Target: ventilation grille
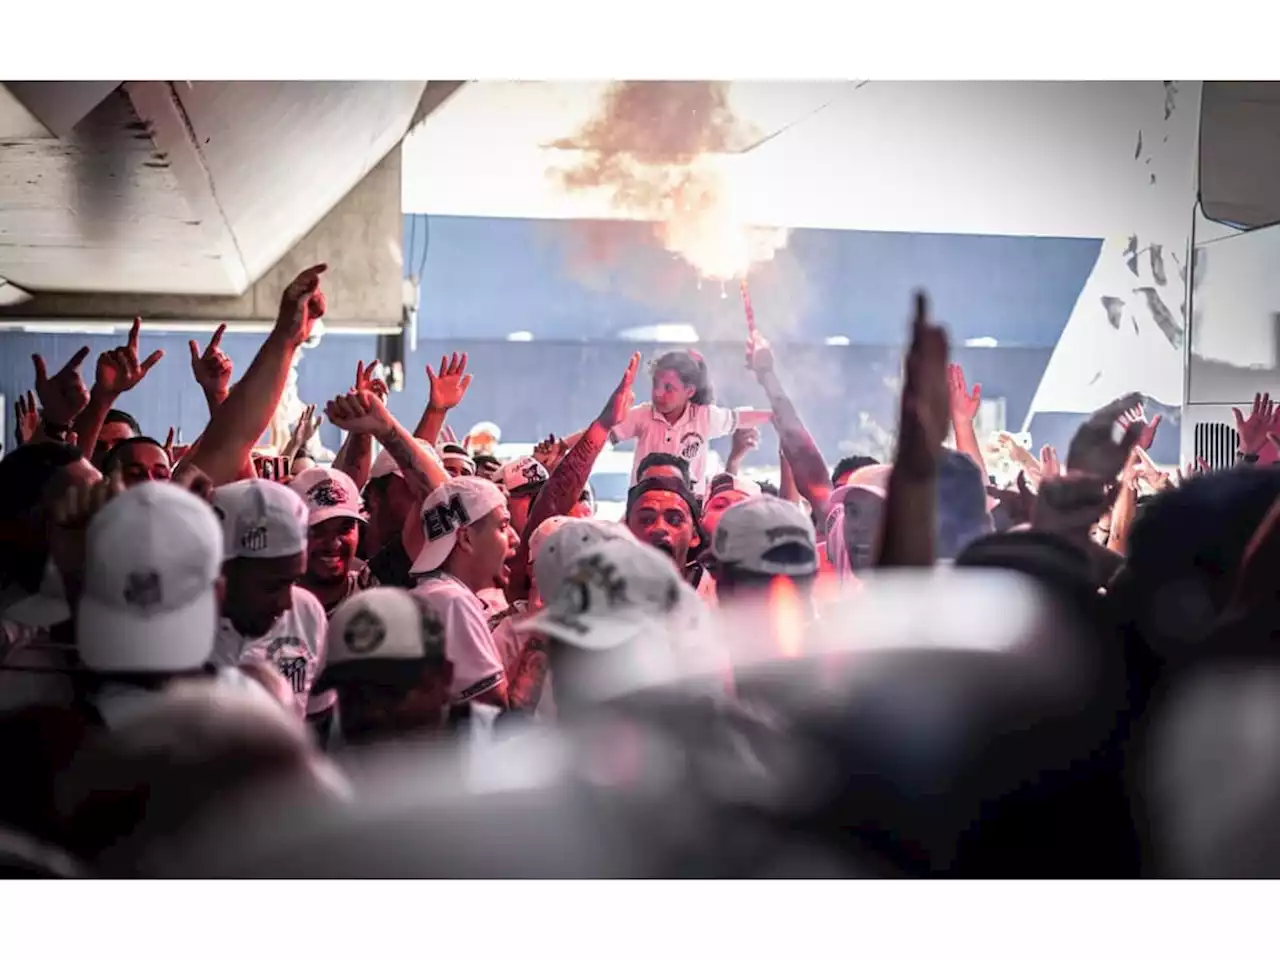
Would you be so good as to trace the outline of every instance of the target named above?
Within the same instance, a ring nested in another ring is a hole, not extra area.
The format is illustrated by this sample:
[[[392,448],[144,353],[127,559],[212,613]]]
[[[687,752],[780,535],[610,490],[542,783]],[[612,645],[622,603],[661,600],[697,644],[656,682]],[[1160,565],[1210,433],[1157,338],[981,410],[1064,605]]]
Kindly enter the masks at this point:
[[[1230,468],[1235,464],[1238,445],[1238,435],[1234,428],[1224,423],[1199,423],[1194,426],[1194,453],[1195,457],[1204,459],[1213,470]]]

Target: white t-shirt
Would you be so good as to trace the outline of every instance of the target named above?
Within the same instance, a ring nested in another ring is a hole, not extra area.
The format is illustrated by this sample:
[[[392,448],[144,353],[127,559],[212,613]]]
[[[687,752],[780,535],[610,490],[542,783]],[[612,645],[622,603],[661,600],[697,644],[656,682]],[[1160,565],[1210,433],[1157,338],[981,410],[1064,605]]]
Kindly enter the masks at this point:
[[[411,592],[428,602],[444,626],[445,654],[454,669],[450,695],[455,704],[465,702],[498,686],[504,679],[503,661],[488,626],[486,611],[482,602],[464,583],[446,573],[437,572],[421,580]]]
[[[267,661],[290,683],[297,700],[299,714],[316,713],[328,708],[336,701],[336,691],[330,690],[311,699],[310,691],[324,664],[326,647],[327,620],[323,607],[313,594],[295,585],[292,589],[292,607],[281,616],[263,636],[252,638],[241,636],[228,618],[221,618],[212,660],[216,665],[235,666],[243,663]]]
[[[637,442],[631,480],[635,483],[638,466],[649,453],[663,452],[679,456],[688,462],[692,488],[699,497],[705,492],[707,452],[710,440],[733,433],[738,427],[740,410],[711,405],[689,403],[680,418],[672,424],[653,409],[651,403],[645,402],[633,407],[624,420],[611,431],[610,440],[616,444],[634,438]]]

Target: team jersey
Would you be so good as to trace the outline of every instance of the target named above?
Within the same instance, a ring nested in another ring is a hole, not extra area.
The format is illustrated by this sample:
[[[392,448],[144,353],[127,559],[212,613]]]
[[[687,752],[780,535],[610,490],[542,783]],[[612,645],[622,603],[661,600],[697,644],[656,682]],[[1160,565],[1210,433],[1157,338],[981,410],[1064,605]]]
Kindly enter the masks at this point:
[[[214,649],[213,663],[223,666],[235,666],[244,662],[268,661],[291,686],[297,701],[299,716],[329,709],[336,700],[336,692],[331,690],[312,699],[309,693],[324,664],[327,622],[324,609],[313,594],[295,585],[292,589],[292,607],[281,616],[263,636],[251,638],[242,636],[226,617],[221,619]]]
[[[700,496],[705,494],[708,441],[733,433],[738,427],[740,414],[750,408],[734,409],[711,405],[689,403],[680,418],[671,424],[659,413],[653,410],[651,403],[645,402],[633,407],[624,420],[611,431],[610,440],[616,444],[634,438],[637,442],[631,480],[634,485],[639,464],[651,453],[662,452],[679,456],[689,464],[690,479],[693,492]]]
[[[502,659],[488,626],[486,611],[482,602],[468,587],[456,578],[442,571],[437,571],[422,579],[412,592],[427,602],[440,618],[445,630],[445,654],[453,669],[453,681],[450,692],[453,703],[464,703],[499,686],[505,677]]]

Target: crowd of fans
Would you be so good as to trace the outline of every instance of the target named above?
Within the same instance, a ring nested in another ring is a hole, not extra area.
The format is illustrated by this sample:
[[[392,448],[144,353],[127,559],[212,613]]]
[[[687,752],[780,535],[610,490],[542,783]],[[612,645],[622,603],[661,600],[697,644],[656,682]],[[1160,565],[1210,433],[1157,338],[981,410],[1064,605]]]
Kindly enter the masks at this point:
[[[770,344],[753,330],[744,357],[761,386],[762,410],[718,407],[705,361],[693,350],[668,351],[650,364],[651,399],[636,403],[637,353],[591,424],[506,463],[495,456],[498,427],[481,423],[460,441],[445,422],[471,383],[464,354],[427,369],[431,400],[412,430],[392,416],[376,365],[358,365],[352,387],[323,408],[346,438],[331,465],[304,456],[316,409],[307,409],[286,450],[260,450],[296,354],[325,308],[321,265],[302,272],[284,292],[276,325],[237,382],[217,332],[205,348],[191,341],[191,369],[209,404],[208,426],[190,446],[155,440],[115,405],[164,355],[139,356],[140,322],[125,345],[99,356],[91,388],[80,373],[87,347],[52,375],[36,355],[34,390],[18,401],[18,445],[0,461],[5,507],[0,649],[0,745],[10,777],[0,797],[0,866],[19,874],[156,876],[174,871],[264,788],[295,791],[290,809],[345,809],[364,750],[408,741],[461,750],[488,777],[542,755],[531,733],[572,730],[606,704],[646,702],[686,746],[725,722],[792,738],[754,748],[774,774],[813,747],[835,757],[777,817],[853,855],[863,875],[1208,873],[1270,868],[1264,810],[1274,789],[1225,768],[1276,763],[1280,711],[1232,715],[1250,696],[1276,703],[1268,675],[1223,691],[1222,664],[1268,664],[1280,568],[1280,413],[1266,395],[1237,417],[1241,464],[1229,470],[1162,471],[1147,454],[1159,425],[1136,394],[1118,399],[1086,420],[1063,458],[1046,446],[1037,457],[1009,436],[984,444],[975,431],[981,388],[968,386],[922,296],[915,303],[893,463],[849,456],[829,469],[786,390]],[[587,477],[605,445],[633,440],[637,449],[623,523],[596,520]],[[742,474],[764,428],[776,431],[783,470],[776,489]],[[536,844],[518,864],[511,848],[484,861],[495,875],[596,868],[565,853],[564,868],[540,863]],[[613,744],[604,780],[636,779],[636,759]],[[734,435],[727,471],[708,477],[709,441]],[[710,873],[734,873],[737,853],[716,852]],[[430,851],[425,875],[458,854]],[[868,660],[867,644],[903,656]],[[1179,792],[1189,779],[1202,796],[1186,802]],[[777,663],[794,671],[779,687]]]

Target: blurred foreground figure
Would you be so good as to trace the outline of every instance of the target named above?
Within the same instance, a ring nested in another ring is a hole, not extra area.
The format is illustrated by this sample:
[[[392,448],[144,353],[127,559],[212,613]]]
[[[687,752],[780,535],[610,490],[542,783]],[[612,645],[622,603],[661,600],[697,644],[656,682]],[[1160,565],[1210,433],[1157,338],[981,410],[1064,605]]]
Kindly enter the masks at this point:
[[[320,809],[343,794],[343,782],[313,746],[305,729],[268,700],[242,689],[209,684],[194,684],[173,688],[153,709],[87,741],[57,781],[56,803],[68,848],[104,876],[170,876],[176,863],[194,857],[201,838],[223,843],[244,823],[275,807]]]
[[[625,656],[626,640],[675,649],[663,620],[631,604],[631,580],[648,570],[620,559],[629,547],[651,555],[645,546],[612,540],[587,551],[533,624],[576,646],[574,672],[556,677],[584,692],[560,726],[522,731],[518,739],[459,764],[454,747],[410,745],[351,764],[360,810],[290,806],[201,848],[208,858],[188,866],[190,875],[285,877],[605,877],[1132,876],[1138,871],[1120,772],[1106,746],[1119,710],[1105,670],[1059,603],[1017,575],[959,571],[875,575],[838,615],[814,623],[801,656],[759,662],[744,675],[751,697],[737,702],[690,678],[706,677],[699,657],[691,676],[672,676],[670,658],[658,665]],[[656,611],[690,593],[666,559],[658,554],[642,595]],[[619,660],[654,668],[655,683],[617,684]],[[609,646],[592,683],[589,657]],[[670,589],[656,591],[660,569]]]

